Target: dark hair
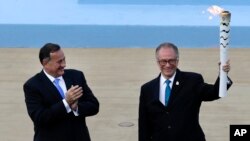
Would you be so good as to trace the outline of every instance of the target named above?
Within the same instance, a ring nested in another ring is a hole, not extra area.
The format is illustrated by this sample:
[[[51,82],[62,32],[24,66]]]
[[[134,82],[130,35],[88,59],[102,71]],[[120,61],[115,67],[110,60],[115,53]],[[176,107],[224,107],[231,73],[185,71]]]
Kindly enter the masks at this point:
[[[46,43],[40,50],[39,55],[40,63],[42,64],[44,59],[50,59],[50,53],[56,52],[56,51],[60,50],[60,46],[58,44],[50,43]]]
[[[155,51],[156,56],[157,58],[158,53],[161,48],[170,48],[174,49],[175,52],[178,60],[179,56],[179,53],[178,48],[175,44],[167,42],[163,42],[165,43],[162,43],[157,47]]]

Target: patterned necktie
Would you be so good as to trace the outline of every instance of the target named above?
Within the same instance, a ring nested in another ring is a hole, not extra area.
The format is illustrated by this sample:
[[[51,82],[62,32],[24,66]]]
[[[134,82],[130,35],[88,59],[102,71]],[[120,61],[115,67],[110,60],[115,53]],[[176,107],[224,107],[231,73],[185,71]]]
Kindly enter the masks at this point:
[[[166,82],[165,96],[165,106],[169,105],[168,104],[169,98],[171,93],[171,89],[169,84],[172,82],[169,80],[164,81]]]
[[[54,83],[62,98],[64,98],[64,93],[62,89],[59,84],[60,79],[56,79],[55,78]]]

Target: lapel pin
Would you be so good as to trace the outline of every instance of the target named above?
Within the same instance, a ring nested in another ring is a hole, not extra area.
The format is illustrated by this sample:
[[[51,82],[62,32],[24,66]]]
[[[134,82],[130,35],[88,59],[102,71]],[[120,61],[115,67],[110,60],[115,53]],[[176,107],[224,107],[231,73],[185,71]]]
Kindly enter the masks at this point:
[[[179,85],[179,81],[178,82],[177,80],[176,85]]]

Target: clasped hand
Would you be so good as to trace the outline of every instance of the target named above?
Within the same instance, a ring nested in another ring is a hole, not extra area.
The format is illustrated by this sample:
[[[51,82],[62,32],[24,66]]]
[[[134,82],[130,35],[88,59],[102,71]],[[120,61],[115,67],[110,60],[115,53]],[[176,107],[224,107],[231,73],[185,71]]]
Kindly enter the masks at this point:
[[[79,85],[74,85],[76,86],[73,86],[67,91],[65,99],[71,108],[72,110],[76,110],[78,104],[78,100],[83,94],[82,86],[81,88]]]

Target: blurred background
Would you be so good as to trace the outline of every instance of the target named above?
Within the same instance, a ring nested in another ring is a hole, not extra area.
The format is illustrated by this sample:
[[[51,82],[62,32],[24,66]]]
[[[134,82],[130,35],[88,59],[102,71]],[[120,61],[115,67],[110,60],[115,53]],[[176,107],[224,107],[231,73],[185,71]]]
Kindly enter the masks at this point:
[[[230,47],[238,48],[239,47],[247,47],[250,43],[248,39],[250,32],[250,20],[247,16],[250,12],[250,0],[238,1],[216,0],[204,0],[200,1],[182,0],[177,1],[171,0],[113,0],[47,0],[7,0],[9,1],[0,0],[0,47],[38,47],[47,42],[57,42],[66,47],[78,47],[82,48],[91,47],[154,47],[160,42],[166,41],[174,42],[181,47],[201,48],[208,47],[218,47],[219,43],[219,30],[220,20],[219,16],[212,15],[206,10],[214,4],[232,13],[230,39]]]

